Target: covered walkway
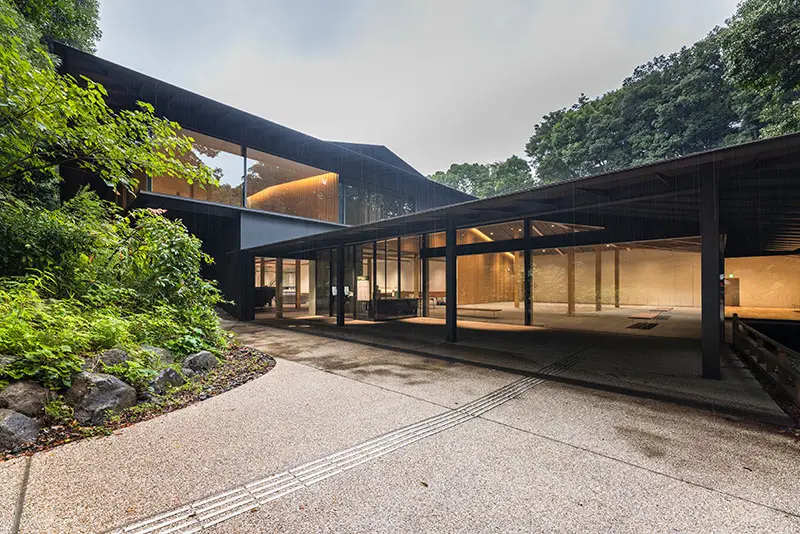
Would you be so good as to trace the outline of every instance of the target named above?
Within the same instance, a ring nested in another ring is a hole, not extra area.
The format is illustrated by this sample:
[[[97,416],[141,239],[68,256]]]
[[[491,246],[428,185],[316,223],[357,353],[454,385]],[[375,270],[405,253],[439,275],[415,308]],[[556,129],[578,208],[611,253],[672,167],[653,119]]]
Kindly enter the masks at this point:
[[[349,320],[373,320],[403,317],[443,318],[431,335],[442,341],[455,342],[471,338],[461,319],[468,313],[506,319],[503,324],[560,328],[566,316],[573,327],[595,333],[647,335],[691,339],[696,365],[687,366],[700,377],[720,379],[722,373],[725,303],[753,308],[742,295],[762,294],[761,301],[788,310],[800,305],[800,291],[792,274],[800,246],[800,133],[546,186],[494,198],[472,201],[360,226],[356,226],[240,251],[242,286],[239,304],[242,320],[256,319],[253,302],[256,257],[269,257],[288,261],[307,260],[315,266],[309,269],[309,314],[332,317],[340,328]],[[758,263],[738,264],[748,277],[743,287],[736,273],[726,270],[726,259],[756,259]],[[788,281],[789,286],[762,287],[768,274]]]

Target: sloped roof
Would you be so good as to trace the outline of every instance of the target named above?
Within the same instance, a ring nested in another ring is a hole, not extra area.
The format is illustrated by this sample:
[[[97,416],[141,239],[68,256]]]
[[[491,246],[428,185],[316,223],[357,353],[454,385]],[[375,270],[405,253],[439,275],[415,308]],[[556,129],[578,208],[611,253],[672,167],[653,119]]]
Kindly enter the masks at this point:
[[[383,145],[356,143],[336,141],[329,141],[333,144],[359,153],[390,165],[404,169],[420,176],[424,176],[387,147]]]

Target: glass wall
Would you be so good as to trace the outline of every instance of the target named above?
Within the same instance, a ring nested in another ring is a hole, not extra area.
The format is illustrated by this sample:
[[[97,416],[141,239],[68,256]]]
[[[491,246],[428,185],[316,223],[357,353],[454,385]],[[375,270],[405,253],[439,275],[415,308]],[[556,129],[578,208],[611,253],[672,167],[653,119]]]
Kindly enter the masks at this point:
[[[241,146],[232,143],[187,130],[181,130],[183,134],[193,138],[193,151],[185,157],[192,163],[197,164],[202,163],[213,169],[215,176],[220,181],[220,186],[202,186],[195,184],[189,184],[184,180],[168,176],[157,176],[152,178],[150,190],[153,192],[195,199],[220,203],[233,206],[242,206],[242,180],[245,162],[241,154]]]
[[[247,172],[246,177],[247,207],[267,211],[332,222],[339,222],[339,178],[337,174],[268,154],[247,147]]]
[[[346,184],[343,188],[344,199],[343,203],[344,213],[342,218],[345,224],[353,225],[364,224],[380,220],[408,214],[416,211],[416,201],[412,195],[404,193],[385,190],[381,191],[374,188],[367,189],[363,187]]]

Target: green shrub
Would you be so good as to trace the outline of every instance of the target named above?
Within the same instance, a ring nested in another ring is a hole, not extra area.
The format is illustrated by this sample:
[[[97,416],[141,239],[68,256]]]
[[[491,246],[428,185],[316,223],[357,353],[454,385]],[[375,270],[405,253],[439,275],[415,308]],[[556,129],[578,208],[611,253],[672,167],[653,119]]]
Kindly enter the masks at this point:
[[[73,408],[66,404],[62,396],[58,396],[53,399],[44,405],[44,411],[46,416],[52,423],[66,425],[72,423],[74,416]]]
[[[0,206],[0,248],[10,251],[0,261],[0,353],[19,356],[12,364],[0,370],[0,381],[30,377],[52,388],[68,386],[72,375],[80,370],[83,356],[117,346],[134,354],[141,343],[162,346],[181,356],[201,350],[219,351],[230,339],[221,328],[214,307],[222,298],[216,286],[199,275],[201,267],[212,260],[201,250],[201,241],[190,234],[181,222],[168,220],[156,210],[136,210],[124,217],[110,203],[99,200],[94,193],[83,191],[54,211],[14,199]],[[109,371],[134,384],[142,384],[151,378],[157,364],[140,355],[129,364]]]

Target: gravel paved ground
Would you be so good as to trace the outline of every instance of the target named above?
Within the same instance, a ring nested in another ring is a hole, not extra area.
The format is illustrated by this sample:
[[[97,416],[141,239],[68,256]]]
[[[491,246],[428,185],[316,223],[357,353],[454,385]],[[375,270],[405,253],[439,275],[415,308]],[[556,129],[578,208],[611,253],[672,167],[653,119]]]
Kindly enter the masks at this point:
[[[772,427],[725,418],[700,410],[546,382],[482,416],[330,478],[212,528],[213,532],[289,532],[617,531],[800,531],[800,466],[800,446],[793,436]],[[459,406],[519,379],[517,375],[290,332],[264,329],[258,345],[279,358],[275,370],[239,388],[193,406],[126,429],[110,437],[73,444],[34,456],[20,532],[92,532],[117,527],[347,448],[372,437]],[[0,483],[19,480],[19,464],[0,463]],[[17,497],[5,489],[0,492],[0,505]]]

